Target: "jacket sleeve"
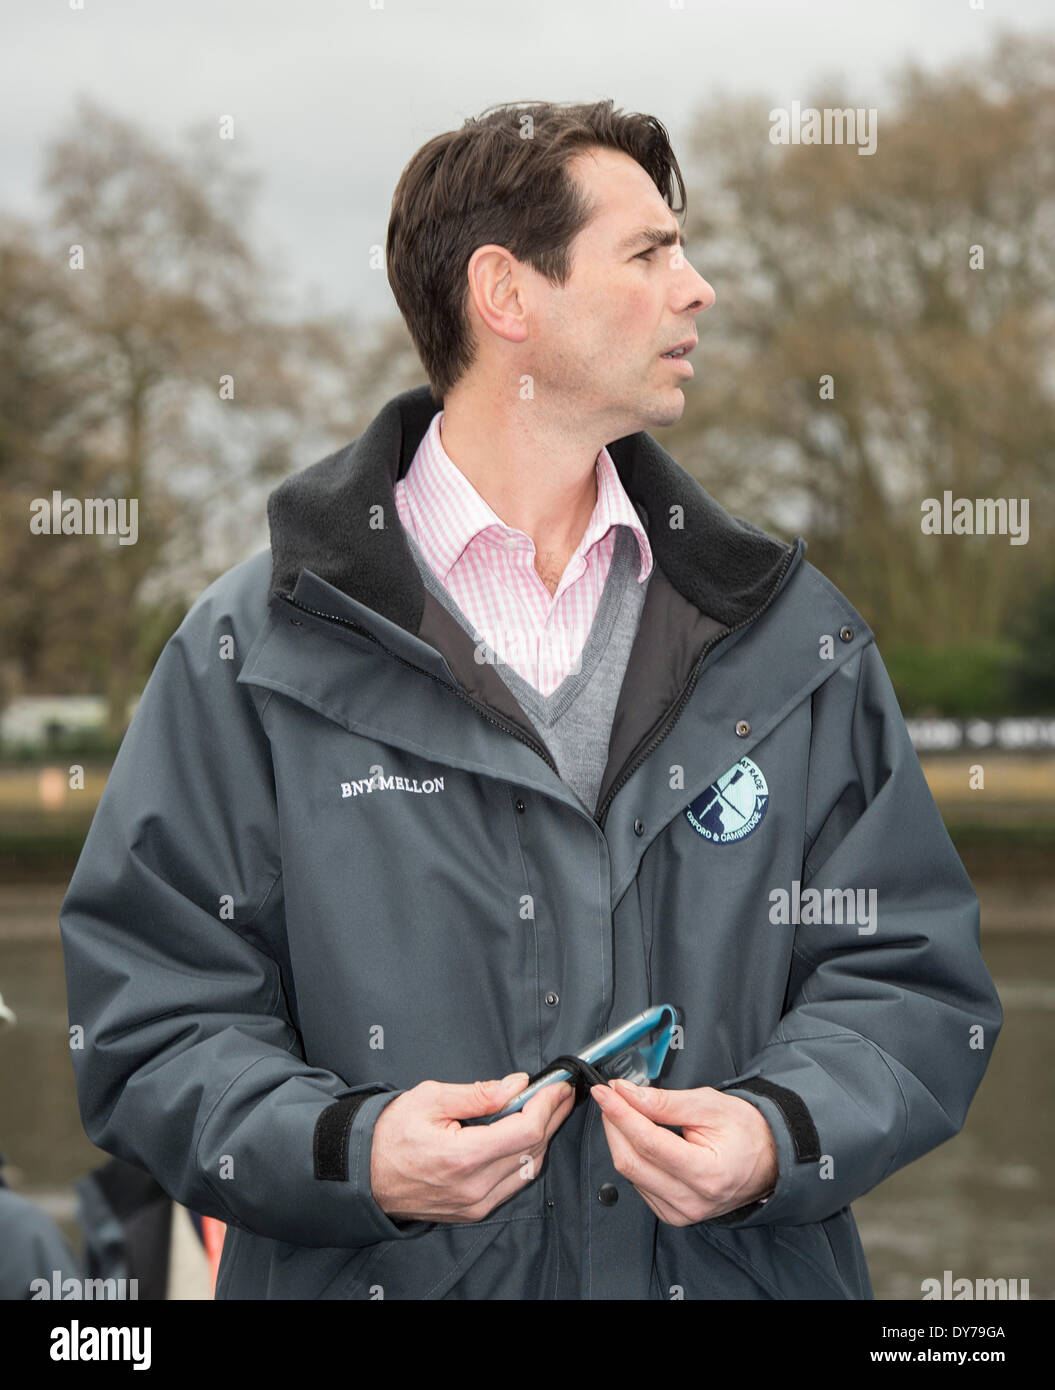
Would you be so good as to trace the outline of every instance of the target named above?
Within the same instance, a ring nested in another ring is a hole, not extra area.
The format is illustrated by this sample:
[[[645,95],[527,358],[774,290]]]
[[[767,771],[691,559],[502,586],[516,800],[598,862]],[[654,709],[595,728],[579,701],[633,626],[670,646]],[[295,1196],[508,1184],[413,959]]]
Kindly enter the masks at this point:
[[[760,1108],[772,1128],[778,1148],[779,1178],[772,1196],[714,1220],[721,1225],[796,1224],[826,1219],[903,1166],[957,1133],[984,1072],[1002,1022],[1001,1006],[979,950],[979,903],[933,801],[881,658],[871,640],[815,691],[801,889],[875,891],[875,921],[773,926],[772,930],[796,932],[784,1015],[765,1046],[738,1075],[719,1088]]]
[[[177,1202],[240,1228],[301,1246],[357,1246],[412,1235],[416,1225],[397,1226],[377,1207],[368,1184],[373,1123],[395,1090],[305,1064],[289,982],[278,824],[270,748],[255,701],[268,699],[235,679],[265,616],[266,557],[257,557],[223,576],[202,595],[166,645],[144,690],[110,774],[60,911],[76,1089],[85,1132],[100,1148],[146,1169]]]

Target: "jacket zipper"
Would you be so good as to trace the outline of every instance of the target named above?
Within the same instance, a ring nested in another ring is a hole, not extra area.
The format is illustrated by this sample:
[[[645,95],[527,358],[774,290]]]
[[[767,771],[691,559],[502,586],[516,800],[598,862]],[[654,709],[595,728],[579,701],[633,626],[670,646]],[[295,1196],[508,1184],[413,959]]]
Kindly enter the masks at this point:
[[[348,628],[367,638],[399,663],[433,680],[443,688],[451,691],[477,711],[496,727],[511,734],[542,757],[559,778],[560,773],[547,749],[541,744],[531,739],[515,726],[495,717],[486,706],[475,700],[464,691],[402,657],[390,649],[368,630],[346,618],[309,607],[303,604],[288,594],[279,592],[279,597],[301,611]]]
[[[596,823],[602,828],[609,808],[616,794],[635,772],[652,754],[673,728],[693,692],[702,666],[707,656],[716,645],[737,631],[755,621],[771,604],[779,591],[792,560],[796,553],[796,548],[792,546],[785,557],[776,580],[765,601],[754,611],[735,625],[717,634],[706,643],[699,656],[688,681],[677,699],[670,709],[663,725],[639,756],[632,755],[608,793],[602,805],[595,814]]]

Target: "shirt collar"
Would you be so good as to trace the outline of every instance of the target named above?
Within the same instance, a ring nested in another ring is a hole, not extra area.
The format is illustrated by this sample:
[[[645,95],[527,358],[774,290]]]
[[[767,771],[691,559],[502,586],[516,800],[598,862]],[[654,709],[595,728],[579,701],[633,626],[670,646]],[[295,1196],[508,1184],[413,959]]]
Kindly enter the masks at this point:
[[[403,479],[404,495],[418,535],[428,537],[430,560],[435,561],[444,582],[468,545],[481,532],[495,526],[500,534],[522,536],[526,534],[503,522],[444,451],[440,430],[444,411],[435,413]],[[628,526],[637,538],[640,560],[638,582],[643,582],[652,571],[653,557],[646,531],[620,479],[614,463],[606,448],[602,448],[596,462],[597,502],[575,555],[585,555],[615,524]]]

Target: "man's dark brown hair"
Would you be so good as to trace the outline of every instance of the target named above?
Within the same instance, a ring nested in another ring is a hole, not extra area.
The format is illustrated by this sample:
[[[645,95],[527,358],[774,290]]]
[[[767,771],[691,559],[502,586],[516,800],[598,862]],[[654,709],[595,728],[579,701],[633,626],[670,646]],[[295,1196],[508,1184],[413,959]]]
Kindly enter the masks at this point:
[[[423,364],[437,406],[476,358],[466,309],[468,261],[479,246],[492,243],[503,246],[557,286],[564,285],[571,270],[569,246],[596,210],[564,168],[570,158],[584,149],[598,146],[625,152],[644,168],[673,212],[680,216],[685,211],[685,186],[664,126],[652,116],[614,110],[611,99],[588,104],[519,102],[490,107],[455,130],[431,138],[405,167],[394,193],[387,237],[386,255],[388,280]]]

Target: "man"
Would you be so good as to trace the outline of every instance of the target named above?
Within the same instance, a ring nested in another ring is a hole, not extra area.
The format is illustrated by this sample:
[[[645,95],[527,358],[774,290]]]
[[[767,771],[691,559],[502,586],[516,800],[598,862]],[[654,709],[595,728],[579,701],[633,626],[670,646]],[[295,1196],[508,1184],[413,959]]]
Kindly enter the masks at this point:
[[[5,1157],[0,1152],[0,1301],[26,1300],[33,1297],[36,1281],[46,1280],[49,1288],[55,1271],[60,1281],[81,1275],[80,1267],[65,1238],[50,1217],[33,1203],[10,1189],[4,1177]],[[0,994],[0,1036],[16,1025],[17,1019]]]
[[[62,909],[71,1021],[86,1030],[75,1064],[83,1121],[95,1143],[146,1166],[179,1202],[228,1222],[218,1298],[862,1298],[872,1293],[849,1202],[957,1130],[987,1064],[1002,1015],[978,948],[978,904],[930,796],[866,622],[803,555],[721,509],[645,431],[679,419],[698,317],[715,295],[682,254],[673,195],[685,186],[660,124],[603,104],[501,107],[424,146],[396,187],[388,238],[388,274],[431,383],[391,400],[357,441],[287,481],[269,499],[272,547],[226,573],[200,597],[158,661],[120,751]],[[548,1085],[521,1112],[484,1126],[461,1121],[497,1112],[534,1073],[653,1003],[679,1007],[684,1022],[658,1087]]]

